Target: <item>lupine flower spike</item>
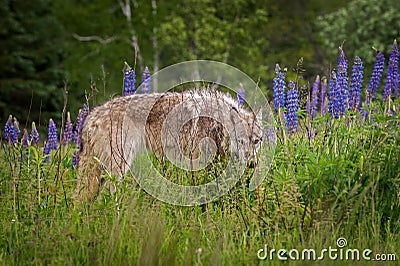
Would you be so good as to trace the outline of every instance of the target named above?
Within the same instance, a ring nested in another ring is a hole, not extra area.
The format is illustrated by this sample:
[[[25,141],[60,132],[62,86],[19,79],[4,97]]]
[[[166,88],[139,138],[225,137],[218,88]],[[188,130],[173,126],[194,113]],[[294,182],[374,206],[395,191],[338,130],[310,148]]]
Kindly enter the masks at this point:
[[[321,86],[320,101],[321,115],[324,116],[326,114],[327,110],[327,105],[326,101],[327,101],[326,97],[327,91],[327,80],[324,76],[322,82]]]
[[[50,156],[49,155],[51,151],[52,150],[56,150],[58,147],[58,140],[57,129],[56,125],[52,119],[49,120],[48,131],[48,136],[46,144],[44,150],[44,154],[47,155],[44,160],[48,162],[50,160]]]
[[[68,111],[67,116],[67,120],[65,124],[65,128],[63,138],[63,144],[64,146],[68,144],[68,142],[72,141],[72,137],[73,125],[71,121],[70,114]]]
[[[75,126],[73,132],[73,143],[77,145],[80,141],[80,133],[83,122],[81,122],[81,117],[82,109],[79,109],[78,115],[75,122]]]
[[[376,95],[380,82],[384,68],[385,57],[384,56],[381,52],[374,48],[373,49],[375,50],[376,54],[376,60],[367,89],[367,93],[366,100],[368,106],[370,102],[370,101],[376,97]]]
[[[237,94],[237,100],[240,106],[243,106],[244,102],[245,90],[242,83],[240,83],[239,86]]]
[[[290,81],[288,85],[289,89],[287,93],[287,97],[286,101],[287,105],[286,114],[286,124],[288,131],[292,133],[296,132],[296,131],[298,127],[298,114],[297,116],[299,100],[298,97],[298,92],[293,81]]]
[[[15,127],[14,127],[12,115],[9,115],[9,117],[5,125],[4,132],[4,137],[7,142],[7,145],[12,145],[16,143],[17,143],[17,135],[15,131]]]
[[[343,50],[342,47],[339,47],[339,58],[338,62],[337,83],[338,91],[337,98],[336,98],[339,110],[338,109],[339,113],[340,116],[344,116],[346,111],[347,102],[348,94],[348,79],[347,75],[348,67],[348,63]]]
[[[29,143],[29,136],[28,132],[26,128],[24,128],[23,133],[24,131],[23,135],[21,143],[22,143],[22,148],[27,148]]]
[[[349,110],[353,110],[355,111],[360,109],[361,93],[362,84],[363,80],[363,73],[364,75],[363,68],[363,64],[361,60],[357,55],[354,60],[354,63],[352,69],[352,74],[350,83],[349,98]]]
[[[397,82],[397,89],[395,95],[396,98],[399,98],[400,96],[400,71],[398,71]]]
[[[79,156],[78,151],[80,150],[81,146],[81,132],[84,122],[86,118],[89,113],[89,108],[87,104],[84,104],[83,108],[80,110],[76,121],[75,127],[73,141],[75,145],[76,143],[77,149],[78,150],[74,152],[73,161],[72,159],[73,165],[73,167],[75,167],[79,161]]]
[[[397,84],[398,68],[398,64],[399,54],[396,39],[393,44],[389,59],[388,65],[388,69],[386,77],[386,82],[384,88],[383,97],[383,101],[388,101],[393,92],[397,92]]]
[[[19,124],[18,120],[14,117],[14,126],[16,137],[17,135],[17,141],[21,133],[19,126]]]
[[[329,94],[328,111],[332,117],[336,118],[335,119],[339,118],[339,104],[338,106],[339,101],[338,99],[340,96],[340,91],[337,85],[337,79],[336,72],[334,71],[332,71],[329,84]]]
[[[76,167],[79,161],[79,152],[77,151],[75,151],[72,159],[73,168]]]
[[[84,104],[83,108],[79,110],[79,111],[75,124],[75,128],[73,134],[73,143],[77,145],[78,149],[80,146],[80,137],[83,124],[89,112],[89,109],[87,104]]]
[[[30,141],[35,144],[39,144],[38,143],[40,139],[39,134],[36,128],[35,123],[36,122],[32,122],[32,128],[30,137]]]
[[[317,114],[318,96],[320,84],[320,77],[318,74],[313,84],[309,109],[309,113],[308,114],[310,118],[311,119],[312,119],[316,118]]]
[[[150,72],[147,66],[146,66],[143,72],[142,77],[142,85],[141,92],[144,93],[149,93],[151,89],[151,77]]]
[[[124,96],[127,95],[135,94],[136,93],[136,89],[135,85],[136,81],[136,75],[134,70],[125,62],[124,69]]]
[[[286,84],[284,78],[285,80],[285,73],[281,71],[280,67],[277,63],[275,69],[275,73],[276,77],[273,80],[273,85],[274,95],[273,93],[274,99],[274,106],[276,110],[278,110],[285,107],[285,90]]]

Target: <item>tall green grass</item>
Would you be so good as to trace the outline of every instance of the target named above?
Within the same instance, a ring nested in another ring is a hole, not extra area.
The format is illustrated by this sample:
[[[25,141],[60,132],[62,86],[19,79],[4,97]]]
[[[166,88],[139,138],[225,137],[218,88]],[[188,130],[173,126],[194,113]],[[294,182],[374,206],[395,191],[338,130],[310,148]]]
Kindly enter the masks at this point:
[[[266,179],[256,191],[248,191],[247,179],[243,179],[226,195],[215,201],[202,206],[190,207],[173,206],[159,201],[144,192],[129,174],[113,195],[104,187],[95,202],[87,204],[76,202],[71,198],[76,185],[76,171],[71,168],[73,147],[67,146],[53,152],[51,162],[43,163],[43,147],[29,147],[27,151],[19,147],[3,146],[0,157],[0,263],[4,265],[136,265],[221,265],[268,264],[272,261],[260,261],[257,257],[257,251],[265,246],[276,249],[313,248],[318,251],[329,246],[335,247],[338,237],[346,238],[349,248],[370,249],[375,253],[394,253],[399,260],[400,236],[400,152],[399,115],[385,116],[383,110],[375,114],[373,121],[363,121],[359,114],[351,114],[336,120],[331,120],[328,115],[309,122],[306,118],[300,119],[300,131],[291,137],[279,130],[274,160]],[[176,173],[169,168],[165,171],[173,180],[184,182]],[[310,128],[316,133],[314,138],[308,138]],[[111,183],[117,178],[105,176]],[[324,263],[335,264],[326,258]],[[272,263],[280,264],[276,258]]]

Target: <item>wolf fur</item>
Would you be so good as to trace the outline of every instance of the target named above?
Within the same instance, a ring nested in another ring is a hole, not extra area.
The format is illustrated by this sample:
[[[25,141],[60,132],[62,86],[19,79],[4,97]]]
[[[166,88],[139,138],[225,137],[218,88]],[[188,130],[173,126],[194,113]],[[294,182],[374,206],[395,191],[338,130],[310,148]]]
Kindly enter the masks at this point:
[[[136,94],[113,99],[92,109],[84,123],[81,135],[81,149],[79,153],[77,195],[82,200],[89,200],[95,198],[102,184],[101,173],[103,169],[107,169],[111,174],[116,175],[120,178],[133,166],[132,162],[137,154],[146,149],[152,151],[162,160],[170,156],[174,157],[178,146],[182,157],[187,159],[191,164],[200,158],[204,148],[204,140],[209,143],[213,154],[225,156],[229,155],[254,160],[262,138],[262,131],[261,118],[254,113],[241,106],[230,95],[216,91],[203,89],[187,91],[145,94]],[[239,147],[231,147],[236,144],[232,140],[230,128],[235,130],[240,124],[246,132],[234,137]],[[176,131],[174,136],[172,131]]]

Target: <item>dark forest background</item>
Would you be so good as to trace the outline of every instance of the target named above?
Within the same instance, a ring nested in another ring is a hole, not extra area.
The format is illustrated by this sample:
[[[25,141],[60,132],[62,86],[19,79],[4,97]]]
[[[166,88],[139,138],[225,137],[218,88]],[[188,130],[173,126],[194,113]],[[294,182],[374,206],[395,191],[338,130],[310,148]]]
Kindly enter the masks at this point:
[[[92,106],[121,93],[124,61],[135,67],[139,83],[142,71],[147,65],[152,73],[171,64],[194,59],[210,59],[225,62],[239,68],[255,80],[259,80],[261,89],[270,96],[275,63],[279,63],[291,70],[295,67],[300,58],[304,58],[303,65],[305,81],[312,82],[316,75],[327,75],[337,61],[337,49],[342,43],[350,62],[355,55],[360,55],[366,66],[366,74],[369,75],[375,58],[372,46],[383,51],[388,55],[393,39],[399,36],[400,14],[397,9],[397,0],[322,1],[318,0],[217,0],[160,1],[156,0],[69,0],[65,1],[39,0],[24,1],[18,0],[1,0],[0,9],[0,124],[4,124],[9,114],[16,116],[23,124],[35,121],[44,124],[50,117],[60,122],[64,99],[64,90],[68,91],[68,109],[74,117],[88,96]]]

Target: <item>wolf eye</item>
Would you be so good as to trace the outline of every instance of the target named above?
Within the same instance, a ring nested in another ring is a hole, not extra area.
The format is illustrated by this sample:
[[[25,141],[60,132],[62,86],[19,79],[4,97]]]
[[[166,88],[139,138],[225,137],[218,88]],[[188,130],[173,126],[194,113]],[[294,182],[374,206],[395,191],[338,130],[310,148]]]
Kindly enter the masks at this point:
[[[262,142],[262,138],[258,138],[260,139],[256,139],[252,142],[255,144],[258,144],[261,140]]]

